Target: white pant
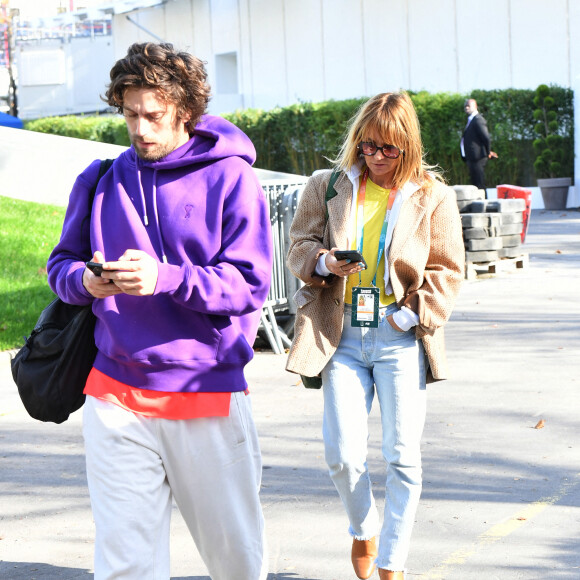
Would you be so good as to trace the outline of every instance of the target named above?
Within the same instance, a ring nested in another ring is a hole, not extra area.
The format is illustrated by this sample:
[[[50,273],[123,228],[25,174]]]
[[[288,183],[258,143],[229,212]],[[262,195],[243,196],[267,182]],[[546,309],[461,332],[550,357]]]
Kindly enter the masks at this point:
[[[267,575],[267,559],[265,555],[264,522],[259,497],[261,477],[261,458],[249,397],[242,393],[234,393],[229,416],[179,420],[149,418],[129,412],[116,405],[88,396],[84,408],[83,428],[89,489],[96,528],[95,553],[95,580],[166,580],[170,579],[169,535],[172,499],[174,497],[213,580],[264,580]]]

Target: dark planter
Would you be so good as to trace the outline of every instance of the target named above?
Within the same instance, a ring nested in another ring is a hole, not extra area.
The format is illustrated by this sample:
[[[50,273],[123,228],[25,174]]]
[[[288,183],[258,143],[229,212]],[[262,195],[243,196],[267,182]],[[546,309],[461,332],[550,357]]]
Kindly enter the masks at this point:
[[[571,185],[571,178],[567,177],[562,178],[556,178],[538,179],[537,182],[539,187],[540,187],[545,209],[550,210],[560,210],[566,208],[569,189]]]

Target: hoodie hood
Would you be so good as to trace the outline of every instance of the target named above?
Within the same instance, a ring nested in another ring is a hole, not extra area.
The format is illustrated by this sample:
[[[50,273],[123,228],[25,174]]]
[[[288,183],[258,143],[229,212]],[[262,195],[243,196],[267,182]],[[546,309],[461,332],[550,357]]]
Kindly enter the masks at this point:
[[[123,154],[129,166],[135,170],[138,183],[142,221],[145,226],[149,226],[152,218],[161,249],[161,261],[167,262],[163,237],[159,223],[157,190],[159,172],[163,173],[194,165],[201,167],[229,158],[239,157],[251,166],[256,160],[256,152],[253,144],[247,136],[232,123],[218,116],[204,115],[196,126],[192,137],[184,144],[176,149],[160,160],[154,161],[143,160],[137,155],[133,146]]]
[[[173,169],[194,164],[203,164],[234,156],[239,157],[252,166],[256,159],[256,152],[254,146],[248,137],[236,126],[222,117],[208,115],[204,115],[195,127],[193,134],[189,141],[176,149],[160,160],[156,161],[148,161],[140,159],[132,146],[124,153],[130,163],[139,167],[149,167],[157,171]]]

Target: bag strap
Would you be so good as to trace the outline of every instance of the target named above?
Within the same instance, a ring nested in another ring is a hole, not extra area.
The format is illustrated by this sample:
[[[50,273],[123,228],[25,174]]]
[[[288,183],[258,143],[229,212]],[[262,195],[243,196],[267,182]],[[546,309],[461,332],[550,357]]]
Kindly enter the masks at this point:
[[[115,159],[105,159],[100,161],[100,165],[98,174],[97,179],[89,192],[88,205],[88,213],[83,219],[80,228],[80,233],[79,231],[80,238],[79,242],[82,248],[83,238],[83,232],[85,224],[88,220],[89,224],[92,213],[92,209],[95,196],[98,185],[101,179],[106,173],[113,163]]]
[[[106,173],[114,162],[114,159],[105,159],[100,161],[99,173],[96,181],[89,193],[89,208],[91,209],[90,213],[92,213],[92,207],[95,195],[96,195],[96,190],[101,179]]]
[[[336,196],[338,192],[333,188],[341,172],[335,169],[332,171],[325,195],[325,221],[328,221],[329,216],[328,209],[328,202]]]

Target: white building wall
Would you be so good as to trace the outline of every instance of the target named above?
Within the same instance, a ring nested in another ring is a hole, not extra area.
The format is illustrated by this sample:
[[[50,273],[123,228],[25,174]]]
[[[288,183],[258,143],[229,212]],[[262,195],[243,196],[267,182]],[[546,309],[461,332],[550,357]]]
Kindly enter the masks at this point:
[[[192,21],[190,23],[190,40],[182,45],[176,44],[180,49],[187,49],[190,43],[194,54],[202,60],[208,63],[208,73],[211,80],[213,77],[213,66],[212,62],[213,52],[212,32],[211,25],[212,19],[211,0],[190,0]],[[172,43],[173,39],[171,35],[166,39]],[[174,4],[181,5],[180,1]]]
[[[109,73],[114,56],[112,36],[103,36],[92,38],[73,38],[69,41],[55,40],[18,44],[15,53],[15,62],[18,73],[18,103],[19,117],[25,120],[49,116],[92,112],[105,109],[107,105],[100,99],[109,80]]]
[[[285,61],[287,68],[287,83],[286,96],[289,103],[307,100],[315,102],[326,100],[324,36],[322,30],[323,12],[322,3],[317,0],[296,0],[292,2],[284,2],[285,30],[285,39],[287,50]],[[306,100],[304,95],[312,95]]]
[[[551,0],[549,7],[541,0],[510,0],[511,7],[512,53],[512,85],[518,88],[534,88],[541,83],[570,86],[570,32],[568,24],[568,10],[578,0]],[[580,58],[580,54],[576,54],[574,58]]]
[[[215,54],[226,53],[239,50],[239,5],[238,0],[212,0],[209,2],[211,31],[212,37],[212,46]]]
[[[435,3],[428,0],[410,0],[408,4],[408,23],[409,45],[408,59],[410,67],[409,84],[409,89],[417,91],[422,90],[427,90],[431,92],[450,91],[456,91],[458,84],[456,32],[454,8],[456,0],[439,0]],[[403,23],[392,23],[397,27]]]
[[[241,85],[240,64],[240,3],[236,0],[210,0],[209,5],[209,26],[211,38],[211,50],[203,58],[208,64],[208,71],[213,91],[212,107],[218,110],[232,110],[244,108],[243,90]],[[235,78],[231,78],[228,82],[223,79],[225,68],[218,63],[218,59],[224,59],[229,63],[226,71],[230,72],[230,67],[236,67]],[[234,84],[237,88],[236,93],[229,90]],[[218,78],[225,82],[217,82]]]
[[[457,84],[454,91],[465,93],[477,88],[482,89],[500,89],[513,87],[511,57],[510,18],[510,3],[505,0],[486,0],[486,2],[457,2],[456,10],[457,66]]]
[[[407,0],[394,0],[389,3],[389,12],[380,18],[384,26],[377,26],[373,24],[384,5],[383,0],[368,0],[363,3],[363,44],[365,52],[365,90],[363,95],[371,95],[386,91],[411,88],[409,59],[410,41],[408,27],[409,8]]]
[[[192,52],[207,62],[211,83],[215,78],[215,56],[228,53],[237,53],[239,101],[246,107],[270,108],[298,102],[348,98],[396,89],[467,92],[473,89],[534,88],[542,82],[570,86],[579,61],[577,16],[580,0],[553,0],[548,4],[543,0],[488,0],[478,3],[459,0],[339,0],[170,0],[163,5],[134,11],[127,15],[154,35]],[[126,19],[126,13],[114,17],[115,56],[121,57],[130,43],[156,39]],[[214,112],[224,112],[225,99],[214,102]]]
[[[125,20],[128,17],[138,22],[140,28],[134,25],[138,32],[138,41],[141,42],[152,40],[146,31],[153,31],[159,38],[164,39],[173,34],[173,30],[167,30],[165,17],[167,10],[167,5],[159,5],[147,9],[131,12],[125,15]],[[186,3],[181,2],[180,10],[185,14],[186,10]]]
[[[246,85],[244,91],[250,100],[250,106],[268,109],[277,106],[282,102],[289,103],[288,91],[286,35],[284,0],[247,0],[247,12],[244,16],[248,18],[249,24],[248,30],[251,55],[249,66],[250,78],[245,80],[251,82],[251,92]],[[244,60],[247,55],[241,55]]]
[[[195,54],[192,44],[192,28],[191,24],[193,19],[193,10],[191,1],[182,3],[172,2],[166,5],[164,23],[165,27],[163,37],[170,35],[174,43],[182,47],[186,50]]]
[[[321,0],[322,10],[322,18],[321,27],[324,62],[324,99],[341,99],[362,96],[366,93],[366,82],[367,70],[363,38],[362,3],[357,1],[347,0]],[[304,42],[309,43],[310,37],[316,30],[305,30]],[[304,70],[309,71],[308,62]],[[292,2],[287,2],[287,6],[292,6]],[[311,100],[303,96],[301,100]]]

